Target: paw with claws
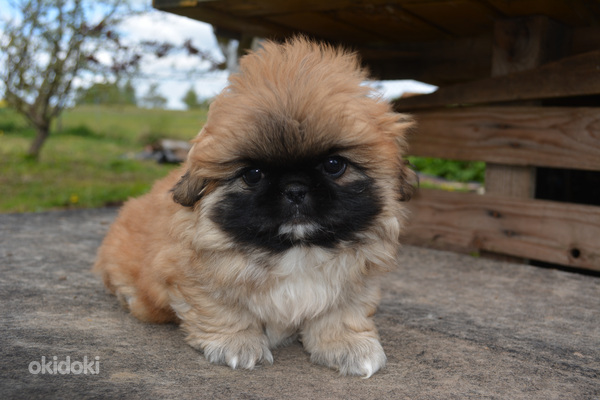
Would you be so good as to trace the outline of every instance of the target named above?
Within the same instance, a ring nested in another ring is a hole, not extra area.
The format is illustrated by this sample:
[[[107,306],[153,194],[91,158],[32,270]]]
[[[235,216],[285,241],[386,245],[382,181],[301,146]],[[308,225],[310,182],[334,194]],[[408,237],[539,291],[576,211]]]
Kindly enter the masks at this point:
[[[368,318],[360,319],[354,319],[351,324],[332,318],[324,318],[307,325],[302,332],[302,339],[305,349],[310,352],[312,362],[336,369],[343,375],[353,375],[368,378],[386,365],[386,356],[378,339],[378,335],[372,320]]]
[[[273,357],[268,345],[268,339],[262,334],[254,334],[245,332],[232,335],[226,335],[216,339],[203,341],[196,343],[188,338],[189,343],[193,346],[202,349],[207,360],[212,363],[227,365],[233,369],[252,369],[258,364],[262,362],[273,363]]]
[[[369,378],[377,371],[385,366],[386,361],[386,357],[382,347],[377,339],[370,337],[356,338],[351,340],[329,345],[320,349],[318,345],[311,353],[311,361],[338,370],[343,375],[354,375]]]

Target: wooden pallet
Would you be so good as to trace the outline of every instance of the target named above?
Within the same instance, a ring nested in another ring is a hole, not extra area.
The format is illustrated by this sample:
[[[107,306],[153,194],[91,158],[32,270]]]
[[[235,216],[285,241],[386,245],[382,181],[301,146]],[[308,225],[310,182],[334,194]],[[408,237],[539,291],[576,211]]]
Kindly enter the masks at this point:
[[[419,130],[411,139],[411,155],[487,162],[485,195],[468,194],[423,190],[412,204],[413,219],[405,241],[439,247],[456,246],[468,251],[488,251],[530,259],[595,270],[600,270],[600,207],[539,200],[534,198],[535,167],[567,168],[600,171],[600,106],[585,107],[569,106],[569,98],[600,94],[600,49],[561,58],[547,51],[559,36],[561,28],[543,16],[496,22],[491,77],[443,87],[432,94],[399,99],[395,104],[396,110],[411,112],[419,122]],[[544,100],[564,98],[567,106],[545,107]]]

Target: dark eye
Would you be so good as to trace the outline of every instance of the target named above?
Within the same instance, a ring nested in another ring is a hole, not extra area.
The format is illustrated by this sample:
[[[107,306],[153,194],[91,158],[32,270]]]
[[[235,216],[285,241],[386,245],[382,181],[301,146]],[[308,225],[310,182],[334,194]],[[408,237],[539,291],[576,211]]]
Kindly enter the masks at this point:
[[[263,174],[261,170],[257,168],[251,168],[247,170],[246,171],[242,176],[244,180],[249,186],[253,186],[258,184],[261,180],[263,178]]]
[[[345,172],[347,165],[346,161],[343,158],[335,156],[336,157],[330,157],[325,160],[322,165],[323,167],[323,171],[327,174],[334,178],[338,178]]]

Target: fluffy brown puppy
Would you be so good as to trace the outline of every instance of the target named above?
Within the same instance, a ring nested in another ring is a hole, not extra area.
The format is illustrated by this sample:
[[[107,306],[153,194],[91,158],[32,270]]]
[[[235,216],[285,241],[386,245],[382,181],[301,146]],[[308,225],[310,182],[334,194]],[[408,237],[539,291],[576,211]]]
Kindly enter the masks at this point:
[[[394,266],[405,217],[404,201],[411,195],[410,172],[402,158],[410,118],[393,113],[389,104],[371,95],[370,88],[362,84],[367,77],[354,54],[296,37],[282,45],[268,42],[261,49],[242,58],[239,73],[232,76],[229,85],[211,104],[207,123],[195,139],[186,164],[155,185],[149,194],[127,202],[100,248],[95,270],[102,274],[105,284],[140,320],[156,322],[178,321],[187,333],[187,343],[203,351],[208,361],[251,370],[260,361],[272,362],[271,349],[299,337],[314,362],[338,369],[342,373],[368,377],[384,366],[386,359],[372,318],[379,300],[377,277]]]

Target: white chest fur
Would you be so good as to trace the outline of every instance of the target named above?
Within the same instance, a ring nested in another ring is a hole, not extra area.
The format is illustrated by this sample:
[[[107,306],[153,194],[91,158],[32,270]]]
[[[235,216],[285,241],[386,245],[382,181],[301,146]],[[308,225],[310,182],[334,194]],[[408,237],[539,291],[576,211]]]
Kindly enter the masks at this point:
[[[347,289],[347,284],[351,276],[356,273],[357,265],[360,261],[357,257],[346,252],[334,254],[324,249],[318,248],[303,248],[299,247],[288,250],[273,267],[271,274],[276,283],[270,286],[269,290],[253,293],[248,300],[248,308],[263,321],[283,326],[298,326],[304,319],[313,318],[326,311],[338,302]]]

